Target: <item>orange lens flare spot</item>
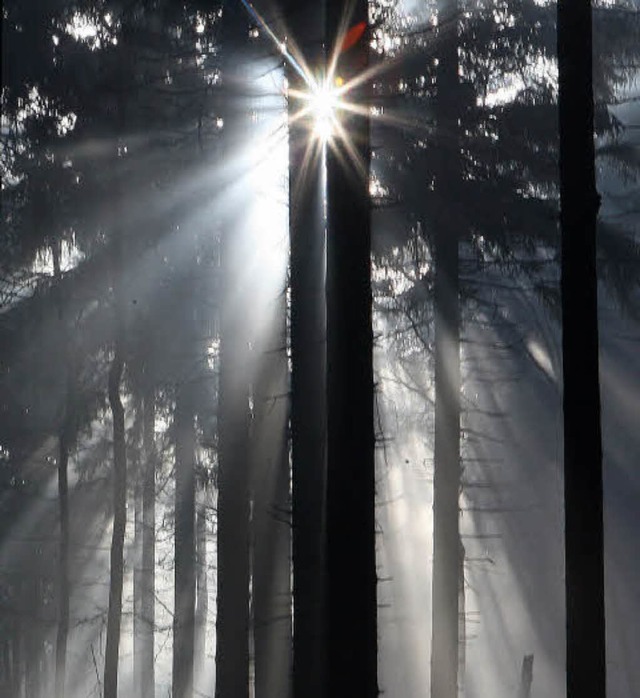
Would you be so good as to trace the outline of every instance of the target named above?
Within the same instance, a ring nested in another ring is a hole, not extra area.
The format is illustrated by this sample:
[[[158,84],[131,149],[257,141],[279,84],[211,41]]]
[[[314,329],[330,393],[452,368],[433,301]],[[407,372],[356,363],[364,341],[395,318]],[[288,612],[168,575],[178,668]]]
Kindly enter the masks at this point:
[[[343,79],[341,76],[337,76],[336,78],[335,76],[334,82],[335,86],[339,88],[345,85],[344,77]]]
[[[350,28],[345,35],[340,50],[341,53],[347,51],[359,41],[364,34],[367,26],[367,22],[362,21]]]

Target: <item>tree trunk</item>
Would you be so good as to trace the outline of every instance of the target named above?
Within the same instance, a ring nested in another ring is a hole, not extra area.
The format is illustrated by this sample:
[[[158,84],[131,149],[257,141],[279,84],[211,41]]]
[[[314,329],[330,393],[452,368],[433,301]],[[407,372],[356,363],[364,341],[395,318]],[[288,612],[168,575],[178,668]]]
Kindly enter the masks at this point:
[[[207,551],[207,486],[204,482],[199,488],[196,516],[196,562],[197,566],[196,581],[195,636],[194,665],[195,679],[197,683],[207,675],[206,668],[206,633],[208,610],[208,574]],[[204,692],[206,688],[203,684],[200,690]]]
[[[518,698],[531,698],[531,692],[533,673],[533,666],[534,654],[525,655],[523,659],[521,674],[521,679],[518,694]]]
[[[133,662],[134,696],[139,696],[142,689],[141,668],[140,657],[144,641],[143,636],[144,621],[142,617],[142,563],[143,531],[143,501],[142,493],[144,473],[141,466],[140,459],[136,458],[136,462],[132,464],[136,473],[136,481],[134,493],[134,566],[133,591]],[[134,408],[137,414],[142,408],[139,403]]]
[[[456,698],[458,693],[459,575],[459,544],[460,440],[460,332],[458,231],[454,212],[445,210],[445,198],[460,185],[460,158],[457,134],[457,99],[459,95],[456,16],[457,8],[455,0],[443,0],[439,6],[439,23],[436,113],[437,123],[437,141],[434,154],[436,161],[436,178],[434,236],[435,279],[434,284],[435,324],[435,408],[433,517],[434,521],[431,681],[431,698]]]
[[[600,412],[596,256],[596,224],[600,201],[596,188],[595,174],[592,69],[592,33],[591,4],[586,0],[560,0],[558,8],[559,126],[562,253],[561,276],[563,331],[565,526],[565,573],[567,632],[567,698],[583,697],[604,698],[606,691],[606,676],[602,454]]]
[[[321,149],[310,135],[313,124],[295,117],[304,104],[290,95],[288,104],[289,118],[289,198],[291,321],[290,333],[291,349],[292,554],[293,558],[294,629],[293,640],[293,695],[311,698],[321,698],[325,672],[324,554],[326,487],[326,347],[325,277],[326,251],[324,224],[324,181]],[[311,66],[322,62],[322,12],[320,3],[303,4],[296,2],[287,7],[287,24],[305,51],[305,57]],[[304,91],[306,86],[295,70],[287,66],[290,91]]]
[[[465,691],[466,651],[466,603],[465,580],[464,570],[465,562],[465,549],[460,538],[459,540],[458,577],[458,695],[464,695]]]
[[[69,626],[69,515],[68,492],[68,473],[69,437],[67,425],[65,423],[59,438],[58,465],[58,493],[60,528],[60,539],[58,585],[58,612],[56,640],[55,671],[55,698],[64,698],[65,694],[66,659],[68,630]]]
[[[108,610],[104,673],[104,698],[117,698],[118,686],[118,667],[122,604],[122,596],[124,569],[124,542],[126,523],[126,508],[127,480],[124,409],[120,396],[120,384],[124,366],[122,332],[119,328],[108,378],[108,395],[113,421],[113,442],[114,458],[113,495],[114,513],[110,559],[109,605]],[[116,300],[116,313],[120,324],[122,304]]]
[[[218,419],[219,437],[218,499],[217,512],[217,603],[216,698],[249,698],[249,546],[248,419],[248,394],[246,388],[246,372],[248,359],[240,325],[244,321],[237,307],[228,306],[224,311],[221,332],[221,350]],[[234,271],[242,263],[234,248],[234,230],[226,230],[224,235],[222,254],[226,267],[226,279],[222,286],[231,295]]]
[[[287,429],[288,425],[288,373],[286,344],[286,298],[281,288],[276,310],[265,308],[267,316],[273,315],[273,324],[277,327],[257,345],[261,355],[254,389],[253,466],[253,505],[254,543],[253,574],[255,677],[255,698],[289,698],[291,694],[291,574],[289,502],[290,479]],[[265,297],[274,301],[270,292]],[[276,294],[278,289],[268,289]]]
[[[64,411],[59,435],[58,452],[58,497],[60,532],[58,569],[58,611],[56,637],[55,666],[55,698],[65,698],[65,688],[67,644],[69,625],[69,602],[70,598],[69,575],[69,510],[68,477],[69,443],[74,408],[73,385],[74,378],[69,346],[71,339],[64,324],[64,310],[60,287],[61,282],[60,249],[57,241],[52,246],[53,265],[57,288],[58,318],[60,322],[60,335],[61,348],[60,355],[61,367],[66,377],[66,389]]]
[[[361,114],[343,113],[341,117],[352,151],[337,136],[327,149],[327,520],[326,568],[327,572],[327,698],[375,698],[377,694],[377,626],[375,528],[375,472],[374,449],[371,267],[371,238],[369,192],[369,118]],[[367,68],[369,35],[367,30],[360,41],[341,57],[337,66],[338,73],[346,82]],[[344,3],[333,0],[327,6],[327,47],[340,46],[340,29],[344,20]],[[367,0],[356,0],[348,27],[367,21]],[[349,99],[366,105],[369,97],[367,85],[363,84],[349,91]],[[353,162],[353,153],[357,154],[357,163]]]
[[[246,315],[248,306],[246,260],[247,240],[242,205],[231,214],[226,214],[222,222],[221,249],[221,277],[220,368],[218,398],[218,470],[217,533],[217,609],[216,632],[216,698],[249,698],[249,640],[250,614],[249,455],[248,447],[249,407],[249,359]],[[222,32],[225,52],[222,58],[222,78],[225,83],[224,154],[229,158],[238,153],[249,126],[249,107],[244,102],[249,75],[247,50],[248,24],[245,8],[238,3],[227,0],[224,9]],[[230,199],[239,195],[230,182]]]
[[[189,378],[183,378],[182,383],[177,387],[174,419],[175,441],[175,565],[173,643],[173,661],[172,694],[174,698],[191,698],[193,691],[194,644],[195,638],[195,449],[196,445],[195,412]],[[185,308],[185,314],[193,311]]]
[[[141,588],[140,610],[142,623],[141,632],[141,647],[138,655],[139,667],[139,695],[143,698],[155,698],[155,668],[154,645],[155,619],[155,481],[156,459],[155,434],[155,401],[154,390],[149,384],[151,379],[146,375],[147,384],[143,399],[143,436],[144,476],[142,486],[142,560],[140,584]]]

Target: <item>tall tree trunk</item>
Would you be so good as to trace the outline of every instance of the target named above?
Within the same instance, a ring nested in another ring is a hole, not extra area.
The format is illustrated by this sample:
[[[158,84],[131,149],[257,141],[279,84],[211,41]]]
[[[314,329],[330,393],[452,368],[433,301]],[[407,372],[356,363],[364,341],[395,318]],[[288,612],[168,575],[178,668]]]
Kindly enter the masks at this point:
[[[144,621],[142,617],[142,567],[143,523],[143,499],[142,495],[144,472],[144,454],[142,458],[136,457],[131,464],[135,472],[136,481],[134,491],[134,541],[133,550],[134,554],[133,589],[133,675],[134,683],[134,696],[139,696],[141,689],[141,669],[140,656],[144,642],[143,631]],[[141,402],[137,401],[134,407],[137,421],[139,414],[144,419]],[[136,449],[138,444],[136,439]]]
[[[369,191],[369,171],[370,153],[368,116],[348,113],[341,116],[345,131],[359,162],[353,163],[349,150],[337,137],[327,150],[327,533],[326,565],[327,573],[327,698],[375,698],[377,694],[377,626],[375,528],[375,468],[374,451],[371,262],[371,237]],[[346,19],[351,27],[368,20],[367,0],[356,0],[350,17],[344,17],[345,3],[332,0],[327,5],[327,47],[341,45],[340,32]],[[337,68],[339,75],[347,81],[367,68],[369,32],[366,31],[359,42],[340,58]],[[364,84],[350,90],[350,99],[366,106],[369,98],[368,89]]]
[[[56,641],[55,668],[55,698],[65,698],[66,659],[69,622],[69,522],[68,477],[69,439],[68,429],[65,423],[59,438],[58,459],[58,492],[60,531],[60,538],[58,584],[58,611]]]
[[[458,683],[458,695],[464,695],[465,691],[466,653],[466,606],[465,583],[464,569],[465,563],[465,549],[460,538],[459,540],[458,575]]]
[[[195,421],[195,409],[189,377],[183,379],[177,389],[174,420],[175,440],[175,590],[173,637],[173,667],[172,694],[174,698],[190,698],[193,692],[194,643],[195,639],[195,452],[196,444]],[[189,308],[185,308],[185,313],[194,312]]]
[[[276,328],[257,345],[261,354],[254,391],[253,464],[253,505],[254,543],[253,572],[255,679],[255,698],[288,698],[291,694],[291,579],[289,498],[290,478],[287,428],[288,424],[288,365],[286,347],[286,298],[281,288],[276,309],[265,307],[266,315],[272,317]],[[278,293],[278,289],[269,289],[265,297],[274,302],[272,293]]]
[[[124,354],[122,322],[122,310],[120,282],[114,281],[116,298],[116,311],[118,327],[114,353],[108,377],[108,395],[113,421],[113,449],[114,455],[113,496],[114,512],[110,560],[109,604],[108,610],[104,673],[104,698],[117,698],[118,686],[118,665],[122,607],[122,596],[124,569],[124,542],[126,523],[127,472],[125,438],[125,416],[120,394],[120,385],[124,364]],[[120,266],[116,264],[116,275]],[[118,261],[122,261],[119,254]]]
[[[135,474],[134,501],[133,587],[133,695],[137,698],[143,693],[143,665],[142,658],[147,637],[146,623],[143,612],[144,592],[145,579],[143,566],[144,528],[144,489],[147,466],[144,439],[145,420],[144,393],[138,390],[133,407],[134,417],[130,439],[135,445],[135,450],[129,460],[129,468],[133,467]],[[144,361],[135,367],[144,380]]]
[[[206,667],[206,636],[208,609],[208,572],[207,549],[207,502],[208,486],[204,483],[199,487],[196,516],[196,562],[197,566],[196,581],[195,636],[194,663],[194,673],[196,682],[207,676]],[[202,686],[200,690],[204,692],[206,687]]]
[[[453,0],[443,0],[439,5],[439,21],[436,113],[437,123],[437,142],[434,154],[436,161],[436,199],[434,229],[435,284],[434,293],[435,317],[435,407],[434,464],[434,528],[431,679],[431,698],[456,698],[458,693],[459,575],[459,499],[461,472],[460,465],[460,332],[458,231],[454,213],[445,209],[445,198],[460,185],[460,161],[457,118],[459,90],[457,45],[457,3]]]
[[[217,603],[216,698],[249,698],[249,539],[248,396],[246,385],[247,356],[240,326],[244,319],[238,308],[229,304],[223,312],[222,326],[218,417],[219,447],[217,525]],[[222,251],[226,272],[223,287],[228,292],[227,303],[232,295],[234,270],[241,265],[241,257],[234,249],[234,230],[228,230],[223,233],[225,238]]]
[[[108,399],[112,415],[113,433],[113,522],[110,555],[110,575],[104,671],[104,698],[118,698],[118,672],[122,609],[122,598],[124,574],[124,543],[126,528],[127,470],[125,414],[120,392],[125,362],[125,317],[124,286],[125,282],[123,212],[118,209],[114,214],[111,268],[111,284],[113,291],[113,325],[115,334],[114,351],[108,375]],[[126,83],[127,69],[124,53],[117,63],[115,83],[116,115],[115,131],[118,137],[125,132],[126,116],[124,87]],[[114,172],[113,197],[117,206],[121,205],[122,198],[119,183],[126,166],[120,152],[112,164]]]
[[[561,277],[563,331],[565,526],[565,573],[567,638],[567,698],[589,697],[604,698],[606,691],[606,676],[602,454],[600,412],[596,256],[596,225],[600,202],[595,176],[592,67],[592,32],[591,3],[586,0],[561,0],[558,4],[558,39],[560,174],[562,250]]]
[[[324,180],[321,147],[311,136],[313,125],[310,120],[296,118],[304,103],[292,96],[307,89],[305,83],[295,70],[286,66],[291,95],[289,99],[289,199],[291,316],[291,450],[292,472],[292,535],[294,616],[293,653],[293,695],[311,698],[321,698],[325,671],[324,553],[326,488],[326,345],[325,279],[326,253],[324,222]],[[310,65],[322,65],[322,3],[290,2],[286,9],[287,24],[305,52],[305,57]]]
[[[73,385],[74,379],[70,351],[70,338],[64,322],[64,312],[61,285],[60,248],[58,240],[52,246],[53,265],[57,288],[58,317],[60,324],[60,338],[61,346],[60,359],[66,379],[64,412],[60,429],[58,447],[58,497],[60,534],[58,568],[58,607],[55,660],[55,698],[65,698],[65,689],[67,644],[69,625],[69,599],[70,595],[69,578],[69,510],[68,477],[69,443],[74,408]]]
[[[143,698],[155,698],[155,668],[154,645],[155,619],[155,480],[156,463],[155,428],[155,396],[150,377],[145,375],[146,384],[143,399],[143,436],[144,476],[142,486],[142,560],[140,586],[141,590],[140,610],[142,622],[140,651],[138,655],[139,667],[139,695]]]

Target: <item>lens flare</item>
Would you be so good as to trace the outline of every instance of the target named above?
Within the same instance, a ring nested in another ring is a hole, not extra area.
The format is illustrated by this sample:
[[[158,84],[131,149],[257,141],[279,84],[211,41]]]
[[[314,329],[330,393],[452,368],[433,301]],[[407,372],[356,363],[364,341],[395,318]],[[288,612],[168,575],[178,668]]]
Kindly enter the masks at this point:
[[[310,93],[309,100],[309,107],[313,120],[313,133],[315,137],[326,143],[330,140],[336,129],[336,113],[340,106],[340,102],[338,92],[328,83],[326,82],[321,84]]]

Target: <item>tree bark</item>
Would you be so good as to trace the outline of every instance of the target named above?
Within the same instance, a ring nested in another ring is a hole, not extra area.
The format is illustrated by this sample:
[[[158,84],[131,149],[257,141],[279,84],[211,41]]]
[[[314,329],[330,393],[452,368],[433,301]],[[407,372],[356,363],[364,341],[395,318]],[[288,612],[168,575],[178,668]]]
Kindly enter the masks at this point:
[[[327,494],[326,520],[327,620],[327,698],[374,698],[378,695],[377,674],[377,626],[375,528],[375,469],[374,450],[370,203],[369,198],[369,117],[361,114],[343,113],[341,117],[352,151],[336,136],[327,149]],[[332,0],[327,7],[327,47],[339,46],[345,19],[350,27],[368,20],[367,0],[356,0],[350,17],[344,17],[345,3]],[[367,30],[358,43],[341,56],[337,66],[338,73],[346,82],[368,68],[368,36]],[[349,99],[367,106],[369,95],[366,83],[349,91]]]
[[[143,499],[142,494],[144,473],[143,469],[144,455],[142,459],[137,457],[132,464],[136,475],[136,482],[134,490],[134,547],[133,602],[133,662],[134,696],[139,696],[142,690],[141,666],[140,659],[143,644],[144,622],[142,615],[142,559],[143,537]],[[137,402],[134,407],[136,414],[142,414],[141,403]]]
[[[531,698],[531,692],[533,673],[533,666],[534,654],[529,655],[525,655],[523,659],[521,674],[521,679],[518,694],[518,698]]]
[[[246,233],[243,210],[223,216],[221,239],[221,277],[220,368],[218,398],[218,490],[217,513],[217,609],[216,632],[216,698],[249,698],[249,634],[250,624],[249,587],[250,583],[249,484],[249,414],[248,337],[246,325],[247,285],[245,258]],[[224,154],[231,158],[246,135],[248,109],[243,102],[239,87],[246,88],[248,77],[246,47],[248,24],[244,8],[240,4],[227,0],[224,9],[222,32],[225,52],[222,59],[222,78],[225,83]],[[230,183],[231,198],[236,195]]]
[[[604,698],[606,691],[603,494],[600,407],[596,256],[596,227],[600,200],[596,188],[594,145],[592,66],[592,29],[591,4],[586,0],[561,0],[558,4],[558,38],[561,224],[562,242],[561,281],[563,328],[563,380],[565,508],[565,559],[567,677],[567,698],[583,697]]]
[[[183,377],[182,383],[177,387],[174,418],[175,442],[175,563],[173,645],[172,695],[176,698],[191,698],[193,691],[194,648],[195,634],[195,449],[196,445],[195,412],[189,379]],[[189,313],[190,309],[186,308],[185,313]]]
[[[155,477],[157,459],[155,441],[155,397],[153,388],[149,385],[151,378],[145,375],[146,386],[143,401],[143,439],[144,473],[142,488],[142,560],[140,584],[141,588],[140,610],[142,623],[141,630],[141,645],[138,659],[140,668],[139,675],[140,680],[139,691],[140,698],[155,698],[155,668],[154,645],[155,619]]]
[[[52,246],[52,252],[54,271],[57,287],[57,306],[60,329],[61,350],[60,354],[61,366],[66,378],[65,383],[64,412],[58,440],[58,496],[60,535],[58,569],[58,611],[56,637],[55,666],[55,698],[65,698],[65,688],[67,644],[69,625],[70,588],[69,583],[69,510],[68,477],[69,443],[74,408],[73,383],[74,379],[70,353],[70,340],[64,322],[64,310],[60,287],[61,280],[60,249],[57,240]]]
[[[311,136],[312,124],[309,119],[299,119],[298,114],[305,104],[291,95],[306,89],[304,81],[290,65],[286,68],[291,93],[288,101],[289,123],[289,201],[291,320],[290,332],[291,352],[292,553],[293,559],[294,630],[293,639],[293,695],[311,698],[321,698],[325,676],[324,659],[325,655],[324,554],[326,487],[326,325],[325,292],[326,249],[324,225],[324,165],[320,146]],[[298,41],[310,65],[322,65],[322,9],[320,3],[304,4],[290,2],[286,9],[287,24]]]
[[[434,518],[434,539],[432,591],[431,698],[456,698],[458,694],[459,632],[459,544],[460,440],[460,331],[458,231],[454,212],[445,210],[445,200],[460,183],[460,158],[457,134],[457,117],[459,90],[457,43],[457,3],[453,0],[443,0],[439,5],[439,22],[436,112],[437,126],[437,141],[434,154],[436,161],[436,183],[433,239],[435,266],[434,293],[435,327],[435,409],[433,514]]]
[[[120,327],[116,341],[114,353],[108,377],[108,395],[113,421],[113,449],[114,455],[113,496],[114,512],[110,558],[109,604],[108,610],[104,673],[104,698],[117,698],[118,688],[118,667],[122,604],[122,596],[124,569],[124,542],[126,523],[127,468],[126,463],[125,430],[125,416],[120,394],[120,384],[124,366],[122,330]],[[120,325],[122,305],[119,301],[119,292],[116,288],[116,311]]]
[[[217,512],[217,603],[216,698],[249,698],[249,540],[248,395],[246,383],[247,362],[246,347],[239,324],[243,321],[239,308],[230,305],[224,310],[221,332],[221,350],[218,419],[219,437],[218,499]],[[226,230],[224,236],[222,253],[226,269],[226,277],[223,287],[229,292],[234,288],[232,278],[241,261],[233,249],[235,230]]]
[[[206,677],[206,630],[208,611],[208,573],[207,550],[207,485],[203,484],[198,489],[198,497],[196,513],[196,562],[197,566],[196,579],[195,637],[194,656],[194,671],[196,686],[201,677]],[[200,690],[204,692],[206,687],[202,686]]]
[[[60,528],[59,570],[58,575],[58,620],[56,636],[55,673],[55,692],[56,698],[64,698],[65,694],[66,659],[68,630],[69,626],[69,514],[68,491],[68,474],[69,438],[68,429],[65,423],[59,438],[58,459],[58,493]]]
[[[254,385],[253,470],[253,519],[254,531],[253,584],[255,679],[255,698],[288,698],[291,694],[291,646],[292,634],[291,601],[291,572],[289,498],[290,478],[287,428],[288,424],[288,373],[286,345],[286,298],[281,288],[279,298],[267,297],[276,302],[276,310],[265,308],[266,315],[273,316],[274,330],[258,343],[259,358],[257,378]],[[269,289],[276,294],[278,289]]]

